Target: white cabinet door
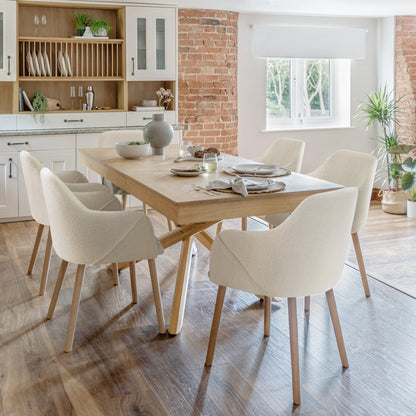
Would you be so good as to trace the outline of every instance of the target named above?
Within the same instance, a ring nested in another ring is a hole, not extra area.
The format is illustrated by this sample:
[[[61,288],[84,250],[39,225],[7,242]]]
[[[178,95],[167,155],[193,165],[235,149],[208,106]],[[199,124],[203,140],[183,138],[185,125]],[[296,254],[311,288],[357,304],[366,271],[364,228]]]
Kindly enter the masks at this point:
[[[12,1],[0,0],[0,81],[16,81],[16,2]]]
[[[52,170],[58,171],[67,170],[75,170],[75,149],[71,150],[59,150],[37,151],[31,151],[30,153],[46,167]],[[20,160],[19,162],[19,172],[22,172],[19,176],[19,208],[18,210],[19,216],[30,216],[31,214],[23,174],[20,165]]]
[[[10,218],[18,216],[18,170],[17,168],[18,152],[2,152],[0,155],[0,218]]]
[[[99,139],[99,133],[92,133],[88,134],[77,134],[77,150],[76,148],[77,156],[76,160],[77,164],[77,170],[84,174],[90,182],[94,182],[101,183],[101,176],[81,163],[79,153],[79,149],[86,148],[94,148],[98,147]]]
[[[176,80],[176,9],[172,7],[158,7],[132,6],[126,8],[126,62],[127,80],[131,81]]]

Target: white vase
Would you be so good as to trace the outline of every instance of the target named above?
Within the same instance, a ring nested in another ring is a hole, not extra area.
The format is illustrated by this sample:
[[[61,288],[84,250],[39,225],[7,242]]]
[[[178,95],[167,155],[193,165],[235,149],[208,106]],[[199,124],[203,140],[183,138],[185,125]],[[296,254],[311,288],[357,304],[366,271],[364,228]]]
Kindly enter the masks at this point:
[[[416,218],[416,201],[407,200],[407,216],[411,218]]]

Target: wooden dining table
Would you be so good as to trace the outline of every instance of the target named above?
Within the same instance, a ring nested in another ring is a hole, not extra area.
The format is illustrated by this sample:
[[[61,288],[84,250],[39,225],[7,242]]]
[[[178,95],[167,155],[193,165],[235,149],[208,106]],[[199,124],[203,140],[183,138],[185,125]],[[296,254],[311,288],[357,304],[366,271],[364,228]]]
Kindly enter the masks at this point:
[[[244,163],[256,163],[246,159],[226,154],[221,155],[217,172],[213,173],[204,173],[196,177],[178,177],[169,172],[169,168],[183,166],[174,161],[178,157],[179,147],[175,145],[166,147],[164,156],[149,155],[135,160],[122,159],[113,148],[80,149],[80,161],[85,165],[165,216],[176,224],[176,228],[159,237],[161,243],[165,249],[177,243],[182,244],[178,267],[169,327],[169,334],[174,335],[180,333],[182,327],[188,286],[192,242],[195,237],[209,250],[213,242],[213,238],[205,229],[225,219],[259,216],[276,213],[291,212],[306,198],[313,194],[341,188],[340,185],[297,173],[275,179],[285,183],[285,189],[279,192],[251,194],[246,197],[236,193],[208,192],[202,190],[212,179],[223,178],[231,178],[231,176],[223,172],[225,168]],[[192,165],[198,162],[185,162]],[[125,264],[118,267],[123,268]]]

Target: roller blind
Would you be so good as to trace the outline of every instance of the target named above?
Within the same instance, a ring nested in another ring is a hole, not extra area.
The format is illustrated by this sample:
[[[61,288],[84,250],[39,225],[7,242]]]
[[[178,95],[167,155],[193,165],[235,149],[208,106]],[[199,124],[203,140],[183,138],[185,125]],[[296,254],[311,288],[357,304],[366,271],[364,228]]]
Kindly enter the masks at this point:
[[[339,59],[365,59],[365,51],[366,29],[342,27],[290,26],[254,26],[253,31],[252,46],[254,56],[260,58],[316,58]]]

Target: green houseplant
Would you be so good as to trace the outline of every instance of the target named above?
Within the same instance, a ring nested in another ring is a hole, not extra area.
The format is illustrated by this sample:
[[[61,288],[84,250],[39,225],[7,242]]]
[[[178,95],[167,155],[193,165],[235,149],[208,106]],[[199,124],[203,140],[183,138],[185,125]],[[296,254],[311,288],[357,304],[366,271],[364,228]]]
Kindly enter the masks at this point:
[[[95,37],[96,36],[105,37],[112,28],[107,21],[94,18],[91,24],[91,30]]]
[[[385,212],[400,214],[406,214],[406,206],[407,194],[399,188],[399,183],[402,172],[396,169],[399,155],[388,151],[392,148],[400,144],[400,140],[395,130],[399,124],[397,115],[400,111],[399,103],[403,97],[397,98],[394,97],[394,91],[388,91],[386,86],[380,88],[374,93],[367,94],[367,99],[365,103],[360,104],[359,109],[358,116],[366,121],[366,128],[373,127],[377,127],[381,130],[381,134],[377,137],[378,147],[376,154],[378,161],[378,169],[376,173],[376,181],[380,183],[383,195],[382,203],[382,207]]]
[[[32,101],[32,105],[34,113],[34,117],[36,121],[36,116],[39,116],[40,122],[43,123],[44,121],[44,114],[47,110],[48,106],[48,102],[46,96],[41,93],[43,92],[39,91],[35,91],[34,96]]]
[[[92,17],[84,13],[76,13],[74,16],[77,33],[78,36],[83,36],[86,27],[91,25],[92,21]]]

